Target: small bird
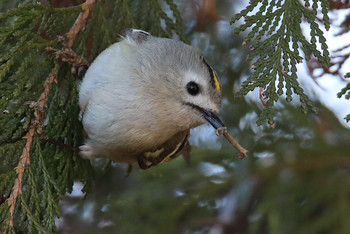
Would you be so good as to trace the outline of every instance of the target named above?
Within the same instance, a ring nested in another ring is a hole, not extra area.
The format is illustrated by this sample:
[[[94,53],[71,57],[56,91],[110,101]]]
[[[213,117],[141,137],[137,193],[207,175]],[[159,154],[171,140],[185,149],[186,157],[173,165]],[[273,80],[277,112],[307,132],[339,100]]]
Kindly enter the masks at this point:
[[[93,62],[87,71],[80,86],[79,95],[79,102],[83,127],[87,134],[86,143],[80,147],[80,155],[86,158],[107,158],[117,162],[138,163],[141,169],[145,169],[170,160],[180,155],[187,145],[190,129],[205,123],[209,123],[216,129],[224,127],[224,125],[217,115],[221,104],[221,90],[218,78],[215,72],[202,56],[200,50],[177,40],[155,37],[144,31],[135,29],[127,29],[125,37],[102,52]]]

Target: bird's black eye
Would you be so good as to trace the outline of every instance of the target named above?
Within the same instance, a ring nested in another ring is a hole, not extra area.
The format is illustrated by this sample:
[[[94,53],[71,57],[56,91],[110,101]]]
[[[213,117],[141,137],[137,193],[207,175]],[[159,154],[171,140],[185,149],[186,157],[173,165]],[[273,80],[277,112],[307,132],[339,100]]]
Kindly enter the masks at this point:
[[[193,96],[198,95],[200,91],[199,87],[195,82],[191,81],[187,84],[186,88],[187,86],[187,90],[189,94]]]

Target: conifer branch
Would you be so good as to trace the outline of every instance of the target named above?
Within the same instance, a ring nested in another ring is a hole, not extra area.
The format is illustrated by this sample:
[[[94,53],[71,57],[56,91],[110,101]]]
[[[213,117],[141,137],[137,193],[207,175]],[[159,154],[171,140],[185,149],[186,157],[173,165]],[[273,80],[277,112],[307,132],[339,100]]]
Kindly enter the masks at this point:
[[[23,149],[22,154],[18,163],[17,167],[15,168],[17,176],[11,193],[7,200],[9,208],[10,215],[9,219],[9,223],[10,227],[14,227],[14,213],[16,206],[16,202],[19,194],[22,194],[22,181],[26,166],[30,164],[30,152],[34,137],[35,133],[41,134],[43,130],[43,124],[45,116],[44,109],[46,105],[48,100],[48,96],[50,92],[52,85],[57,82],[57,78],[58,70],[60,66],[58,65],[57,67],[52,69],[49,75],[45,81],[43,85],[44,89],[36,103],[34,102],[30,103],[30,107],[34,109],[34,117],[31,121],[29,129],[24,138],[26,139],[26,143]],[[87,0],[82,6],[83,11],[79,15],[74,24],[70,30],[66,35],[67,39],[68,48],[71,48],[79,31],[84,28],[95,3],[95,0]]]
[[[305,59],[309,61],[312,55],[321,63],[324,68],[329,68],[330,59],[326,40],[320,27],[315,21],[317,17],[319,2],[323,18],[322,20],[327,30],[329,28],[328,7],[328,2],[325,0],[315,0],[311,7],[309,1],[301,2],[297,0],[289,1],[262,1],[252,0],[245,9],[232,18],[231,23],[232,25],[242,17],[245,22],[235,29],[236,34],[245,31],[249,28],[251,29],[243,43],[244,46],[250,43],[250,53],[247,59],[253,63],[253,71],[251,76],[243,82],[239,94],[244,95],[256,88],[263,88],[264,94],[263,109],[257,120],[257,124],[261,125],[266,119],[271,126],[274,122],[275,111],[273,107],[281,95],[286,94],[286,102],[291,102],[293,93],[299,96],[303,113],[309,110],[316,112],[316,108],[299,84],[297,74],[297,64],[303,62],[303,57],[300,56],[300,51],[303,51]],[[309,40],[303,35],[301,25],[303,19],[310,30],[311,39]],[[318,49],[319,44],[321,48]]]

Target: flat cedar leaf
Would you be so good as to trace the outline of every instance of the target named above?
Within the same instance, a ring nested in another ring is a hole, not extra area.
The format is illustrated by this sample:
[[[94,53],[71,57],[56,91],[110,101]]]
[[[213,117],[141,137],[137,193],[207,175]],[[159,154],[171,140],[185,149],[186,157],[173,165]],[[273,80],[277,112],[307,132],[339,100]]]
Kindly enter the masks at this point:
[[[243,44],[252,43],[248,60],[252,61],[254,69],[251,76],[247,81],[242,83],[241,89],[238,93],[244,95],[256,88],[263,88],[264,98],[267,99],[265,108],[272,108],[282,94],[286,94],[286,100],[291,103],[293,94],[299,95],[303,113],[309,110],[313,111],[317,110],[308,97],[300,86],[297,77],[297,64],[302,62],[302,58],[299,54],[300,50],[304,52],[305,59],[309,61],[311,53],[325,67],[329,67],[330,59],[328,49],[324,35],[316,19],[317,10],[320,6],[326,30],[329,28],[328,3],[326,0],[313,1],[312,7],[307,0],[304,4],[296,0],[286,1],[251,1],[247,7],[231,19],[231,25],[241,18],[243,18],[245,23],[235,28],[235,33],[239,33],[247,30],[251,28]],[[273,122],[270,111],[262,111],[258,121],[258,125],[262,124],[264,121]],[[311,39],[308,41],[302,32],[301,25],[303,19],[309,25]],[[321,45],[321,52],[317,48],[317,44]],[[275,88],[277,83],[278,89]]]
[[[350,114],[349,114],[344,118],[348,123],[350,120]]]

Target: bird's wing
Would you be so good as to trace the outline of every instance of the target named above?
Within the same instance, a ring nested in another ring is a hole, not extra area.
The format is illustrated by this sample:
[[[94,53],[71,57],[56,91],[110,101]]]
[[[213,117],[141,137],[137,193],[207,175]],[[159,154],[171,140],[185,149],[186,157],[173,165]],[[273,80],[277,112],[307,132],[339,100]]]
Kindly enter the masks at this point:
[[[141,169],[147,169],[158,164],[163,162],[167,162],[177,157],[181,154],[183,149],[188,149],[189,144],[188,143],[189,131],[184,131],[186,132],[181,132],[177,134],[169,140],[155,150],[150,152],[145,152],[137,157],[137,160],[139,165]],[[188,150],[186,150],[186,157],[188,154]]]

